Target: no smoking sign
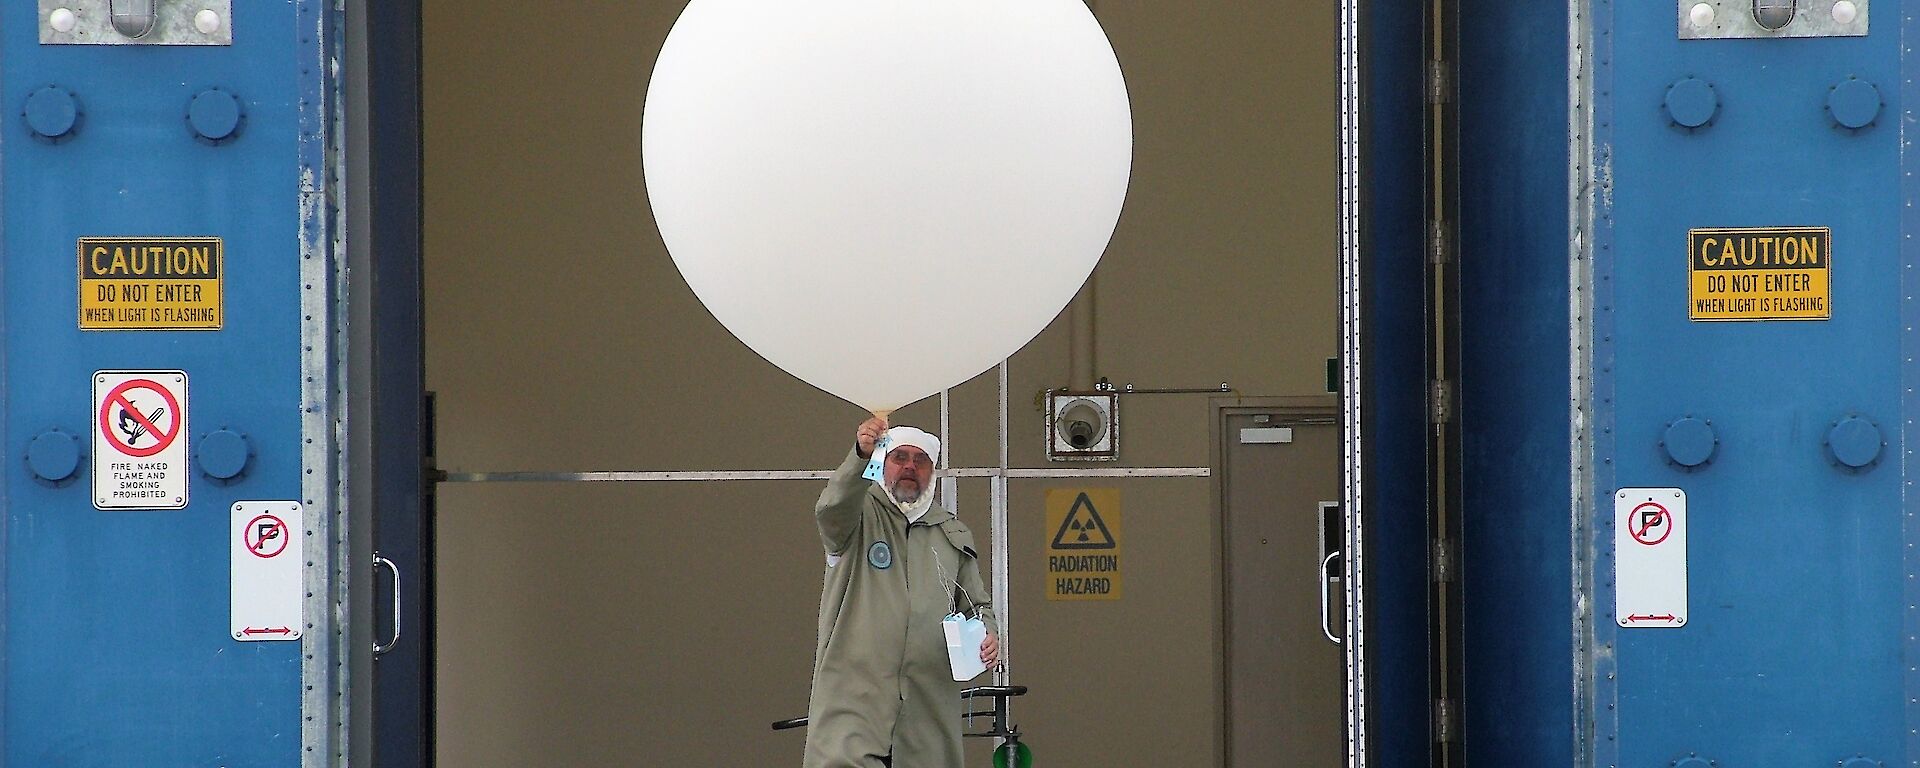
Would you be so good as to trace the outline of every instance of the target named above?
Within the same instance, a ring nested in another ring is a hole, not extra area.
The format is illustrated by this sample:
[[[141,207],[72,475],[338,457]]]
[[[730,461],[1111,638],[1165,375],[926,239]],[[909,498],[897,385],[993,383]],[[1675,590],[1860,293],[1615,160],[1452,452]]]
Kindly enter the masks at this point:
[[[182,370],[102,370],[92,376],[93,466],[93,498],[96,509],[183,509],[188,503],[188,378]]]

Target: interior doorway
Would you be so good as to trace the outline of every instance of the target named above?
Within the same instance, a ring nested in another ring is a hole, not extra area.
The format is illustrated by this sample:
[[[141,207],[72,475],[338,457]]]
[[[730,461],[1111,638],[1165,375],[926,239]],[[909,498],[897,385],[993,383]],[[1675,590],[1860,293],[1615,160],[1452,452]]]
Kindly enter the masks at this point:
[[[1341,546],[1345,529],[1341,508],[1340,435],[1333,408],[1275,399],[1270,405],[1218,407],[1217,460],[1223,555],[1223,640],[1226,765],[1230,768],[1282,765],[1339,766],[1346,758],[1344,665],[1345,595]]]
[[[407,462],[436,441],[432,470],[468,478],[438,485],[420,524],[382,527],[416,536],[430,562],[398,562],[404,594],[400,646],[377,662],[389,671],[420,662],[406,652],[428,638],[422,718],[431,741],[407,749],[428,763],[598,765],[644,756],[649,764],[797,764],[796,734],[768,732],[768,722],[805,711],[822,558],[808,514],[818,482],[480,482],[490,472],[821,470],[837,463],[861,414],[768,365],[714,323],[666,256],[648,213],[636,128],[652,59],[684,2],[620,6],[607,24],[527,26],[517,14],[427,0],[421,31],[418,119],[425,174],[378,187],[376,196],[422,187],[424,239],[377,248],[425,247],[414,274],[415,347],[381,334],[440,397],[408,449],[376,457],[395,493],[424,498]],[[1337,354],[1335,220],[1337,85],[1333,7],[1274,24],[1272,8],[1215,2],[1197,10],[1103,2],[1096,11],[1130,74],[1138,143],[1127,211],[1098,273],[1088,358],[1122,393],[1120,459],[1094,468],[1207,467],[1221,381],[1237,396],[1301,395],[1331,406],[1325,362]],[[1214,483],[1203,476],[1112,480],[1126,491],[1129,567],[1124,596],[1107,602],[1051,602],[1041,586],[1045,481],[1028,479],[1006,491],[1014,681],[1034,690],[1015,710],[1042,764],[1217,765],[1224,753],[1223,574]],[[1068,384],[1078,342],[1060,321],[1015,355],[1004,391],[991,372],[952,390],[951,427],[932,401],[895,415],[951,438],[954,466],[1035,471],[1077,466],[1047,460],[1036,393]],[[979,474],[957,478],[958,514],[985,542],[993,481]],[[1245,354],[1244,335],[1293,337],[1260,355]],[[394,576],[383,567],[374,586],[383,612]],[[382,641],[397,629],[381,615],[372,624]],[[996,439],[999,411],[1011,410],[1006,439]],[[1340,446],[1327,441],[1322,459],[1332,472]],[[397,392],[381,424],[408,407]],[[915,296],[932,311],[970,311]],[[1231,55],[1195,58],[1199,46]]]

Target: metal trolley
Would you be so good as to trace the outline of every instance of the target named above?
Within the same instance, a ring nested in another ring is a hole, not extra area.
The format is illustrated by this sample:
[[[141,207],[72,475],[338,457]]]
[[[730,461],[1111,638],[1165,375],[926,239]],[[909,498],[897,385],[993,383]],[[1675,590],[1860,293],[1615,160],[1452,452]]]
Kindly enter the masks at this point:
[[[1021,742],[1022,735],[1017,725],[1009,723],[1009,699],[1024,695],[1029,691],[1025,686],[980,686],[963,689],[961,697],[968,701],[970,711],[965,715],[970,727],[975,718],[992,717],[991,726],[985,731],[963,733],[966,737],[1003,739],[1003,744],[994,751],[994,765],[998,768],[1031,768],[1033,763],[1031,749]],[[771,729],[777,731],[804,728],[808,723],[807,716],[773,722]],[[972,700],[983,698],[992,699],[991,709],[973,710]]]

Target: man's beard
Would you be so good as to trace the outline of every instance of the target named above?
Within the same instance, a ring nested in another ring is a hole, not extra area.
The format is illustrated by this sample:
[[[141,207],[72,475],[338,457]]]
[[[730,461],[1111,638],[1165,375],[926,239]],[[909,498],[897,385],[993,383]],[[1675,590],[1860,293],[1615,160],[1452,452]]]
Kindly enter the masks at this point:
[[[910,484],[906,482],[897,480],[889,490],[897,503],[905,505],[911,505],[918,501],[924,490],[917,482]]]

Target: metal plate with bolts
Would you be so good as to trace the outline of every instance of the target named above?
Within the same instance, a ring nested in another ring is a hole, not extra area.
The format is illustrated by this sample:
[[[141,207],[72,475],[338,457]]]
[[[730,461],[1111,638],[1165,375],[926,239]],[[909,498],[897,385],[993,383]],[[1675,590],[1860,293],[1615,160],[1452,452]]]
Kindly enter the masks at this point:
[[[1869,0],[1796,0],[1793,18],[1779,29],[1767,29],[1756,20],[1754,0],[1678,0],[1677,20],[1678,39],[1724,39],[1854,37],[1867,36],[1869,28]]]
[[[1118,392],[1076,392],[1050,389],[1045,396],[1045,407],[1050,416],[1045,425],[1048,461],[1084,460],[1111,461],[1118,459]]]
[[[114,27],[111,17],[116,0],[38,0],[39,43],[50,45],[145,45],[224,46],[233,44],[231,0],[117,0],[123,8],[151,3],[153,10],[153,22],[149,31],[138,37],[129,37]]]

